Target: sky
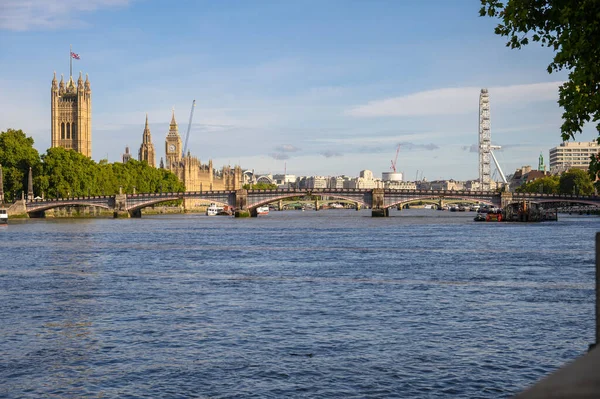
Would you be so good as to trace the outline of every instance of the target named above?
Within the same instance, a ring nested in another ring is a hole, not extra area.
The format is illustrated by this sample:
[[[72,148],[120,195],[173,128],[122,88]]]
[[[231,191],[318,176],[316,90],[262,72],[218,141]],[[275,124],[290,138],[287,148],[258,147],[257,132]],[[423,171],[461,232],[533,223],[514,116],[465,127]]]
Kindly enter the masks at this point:
[[[73,61],[73,74],[89,74],[92,91],[92,158],[119,162],[127,144],[136,155],[141,141],[147,112],[158,161],[163,157],[172,108],[184,141],[193,99],[197,102],[189,140],[189,151],[204,163],[212,159],[215,166],[237,164],[260,173],[357,176],[360,170],[371,169],[378,178],[389,169],[399,143],[400,147],[397,168],[406,178],[473,180],[478,177],[478,109],[480,88],[490,89],[492,143],[504,147],[495,154],[506,175],[525,164],[536,167],[541,152],[548,163],[548,150],[560,144],[561,109],[557,104],[559,84],[567,78],[566,72],[548,74],[546,70],[553,53],[534,44],[517,51],[505,47],[506,40],[492,33],[498,21],[478,16],[479,0],[265,1],[39,0],[0,0],[0,131],[20,128],[35,139],[35,147],[43,154],[50,145],[50,87],[53,73],[69,75],[69,44],[81,59]],[[597,135],[590,124],[577,139],[591,142]]]

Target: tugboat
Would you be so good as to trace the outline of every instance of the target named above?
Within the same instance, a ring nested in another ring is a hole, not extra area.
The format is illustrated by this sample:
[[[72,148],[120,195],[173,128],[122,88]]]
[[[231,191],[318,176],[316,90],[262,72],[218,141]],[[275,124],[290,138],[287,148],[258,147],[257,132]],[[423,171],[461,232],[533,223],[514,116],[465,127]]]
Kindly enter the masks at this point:
[[[8,224],[8,216],[7,209],[3,208],[0,208],[0,225],[3,225]]]

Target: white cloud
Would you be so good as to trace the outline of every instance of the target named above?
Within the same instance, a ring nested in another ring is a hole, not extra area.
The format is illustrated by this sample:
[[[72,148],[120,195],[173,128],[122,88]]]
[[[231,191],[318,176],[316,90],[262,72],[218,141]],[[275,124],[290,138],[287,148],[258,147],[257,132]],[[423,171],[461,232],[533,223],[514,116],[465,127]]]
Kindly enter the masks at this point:
[[[446,88],[419,92],[403,96],[374,101],[354,107],[346,111],[345,114],[356,117],[407,116],[445,115],[462,114],[478,110],[478,99],[480,88],[476,87],[463,87],[461,88]],[[558,88],[563,82],[548,82],[542,83],[496,87],[489,88],[491,104],[516,103],[522,104],[539,101],[558,100]]]
[[[75,27],[85,26],[84,22],[78,19],[78,15],[84,12],[91,12],[101,8],[125,6],[128,5],[130,0],[18,0],[4,0],[0,6],[0,29],[16,31],[24,31],[34,29],[44,30],[61,28],[66,26]]]

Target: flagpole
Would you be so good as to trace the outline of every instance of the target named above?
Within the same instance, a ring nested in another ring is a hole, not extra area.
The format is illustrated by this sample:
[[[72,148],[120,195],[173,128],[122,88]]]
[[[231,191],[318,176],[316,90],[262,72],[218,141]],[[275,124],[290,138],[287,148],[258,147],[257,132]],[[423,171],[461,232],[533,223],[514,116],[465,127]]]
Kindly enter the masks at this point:
[[[70,79],[72,76],[72,45],[70,45],[70,52],[69,56],[70,60]]]

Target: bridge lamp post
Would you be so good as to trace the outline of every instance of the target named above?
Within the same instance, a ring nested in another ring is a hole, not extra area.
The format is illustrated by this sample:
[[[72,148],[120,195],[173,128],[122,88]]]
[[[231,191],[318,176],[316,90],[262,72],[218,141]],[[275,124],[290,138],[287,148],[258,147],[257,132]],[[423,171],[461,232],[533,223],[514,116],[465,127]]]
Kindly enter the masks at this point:
[[[133,186],[133,194],[136,194],[136,186]]]

